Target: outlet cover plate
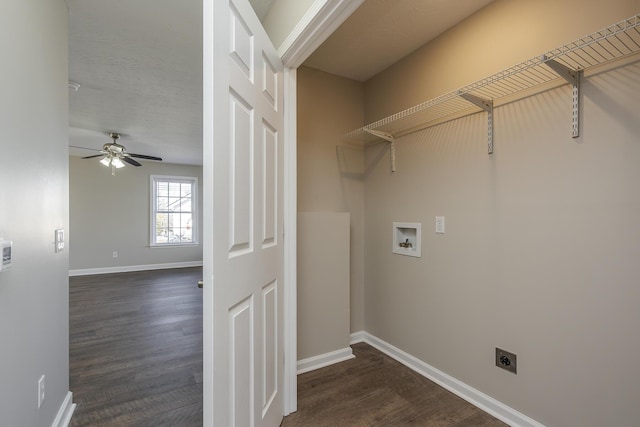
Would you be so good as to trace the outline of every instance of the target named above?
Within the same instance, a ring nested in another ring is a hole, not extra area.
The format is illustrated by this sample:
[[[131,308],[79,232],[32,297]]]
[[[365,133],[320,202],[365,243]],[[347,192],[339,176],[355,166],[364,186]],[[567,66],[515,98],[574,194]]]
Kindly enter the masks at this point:
[[[515,354],[499,348],[495,348],[495,363],[497,367],[501,368],[513,373],[513,374],[517,374],[517,355]]]
[[[42,375],[38,381],[38,408],[40,408],[44,402],[45,398],[45,375]]]

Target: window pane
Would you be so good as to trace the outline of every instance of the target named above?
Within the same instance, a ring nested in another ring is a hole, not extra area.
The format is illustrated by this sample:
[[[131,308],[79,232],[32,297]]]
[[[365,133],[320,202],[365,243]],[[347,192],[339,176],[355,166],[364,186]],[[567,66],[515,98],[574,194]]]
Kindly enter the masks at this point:
[[[192,215],[190,214],[183,214],[181,218],[182,232],[182,241],[187,242],[191,242],[193,241],[192,232]]]
[[[157,207],[156,209],[160,211],[166,211],[168,208],[168,197],[163,197],[165,196],[161,197],[157,197]]]
[[[176,197],[169,197],[168,200],[168,204],[167,209],[171,211],[180,211],[180,199]]]
[[[180,188],[181,184],[177,182],[173,182],[169,183],[169,196],[172,197],[180,197]]]
[[[164,197],[168,196],[168,185],[169,183],[165,181],[158,181],[156,182],[157,188],[157,196],[160,197]]]
[[[191,198],[183,198],[181,202],[181,211],[184,212],[190,212],[192,211],[191,206]]]
[[[183,213],[180,217],[180,228],[182,229],[186,229],[191,223],[191,214],[187,213]]]
[[[169,243],[175,243],[180,241],[180,213],[169,213],[169,228],[168,239]]]
[[[181,186],[181,196],[184,197],[189,197],[191,196],[192,188],[192,184],[190,183],[182,183]]]
[[[158,213],[155,217],[156,221],[155,234],[156,243],[163,243],[167,242],[168,232],[168,214]]]

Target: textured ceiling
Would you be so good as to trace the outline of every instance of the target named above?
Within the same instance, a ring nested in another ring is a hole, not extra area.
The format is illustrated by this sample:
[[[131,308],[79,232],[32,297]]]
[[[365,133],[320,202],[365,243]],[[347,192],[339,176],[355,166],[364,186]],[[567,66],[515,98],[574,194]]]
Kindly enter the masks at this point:
[[[70,149],[70,155],[91,155],[109,141],[108,132],[122,133],[121,142],[129,152],[163,157],[169,163],[202,164],[202,0],[66,0],[69,8],[69,79],[82,85],[78,91],[69,90],[70,145],[84,147],[88,149]],[[308,60],[305,65],[346,77],[363,81],[376,74],[491,1],[489,0],[367,0]],[[273,0],[250,0],[259,15],[265,16]]]
[[[163,157],[168,161],[176,163],[202,164],[202,59],[201,0],[67,0],[69,11],[69,79],[82,85],[78,91],[69,90],[70,128],[70,145],[98,149],[109,141],[108,132],[113,131],[123,134],[121,142],[129,152]],[[70,154],[85,155],[95,154],[87,150],[73,150]]]
[[[493,0],[366,0],[307,60],[304,65],[334,74],[360,81],[365,81],[377,74],[491,2]]]

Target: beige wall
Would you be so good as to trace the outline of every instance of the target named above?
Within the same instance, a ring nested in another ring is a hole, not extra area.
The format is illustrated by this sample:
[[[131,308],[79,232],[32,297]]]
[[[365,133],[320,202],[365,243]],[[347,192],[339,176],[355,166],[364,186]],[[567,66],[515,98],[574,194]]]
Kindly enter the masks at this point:
[[[344,145],[343,135],[349,130],[363,125],[363,84],[315,70],[303,67],[298,70],[298,135],[298,212],[349,212],[351,220],[350,237],[351,246],[350,257],[350,313],[351,332],[362,330],[364,326],[364,261],[363,257],[364,233],[363,167],[364,163],[363,151],[360,147]]]
[[[637,189],[640,178],[640,111],[637,99],[640,92],[640,62],[587,77],[583,83],[583,126],[580,139],[570,138],[571,94],[568,85],[498,107],[495,112],[495,154],[486,154],[486,114],[476,114],[401,138],[397,147],[397,173],[390,174],[386,145],[372,145],[366,152],[365,203],[365,330],[548,426],[633,426],[640,418],[640,373],[631,361],[640,350],[636,327],[640,322],[640,263],[640,193]],[[367,123],[475,80],[638,12],[639,1],[497,1],[447,34],[365,84]],[[392,221],[422,222],[422,259],[401,256],[390,253]],[[493,366],[496,345],[518,354],[517,377]],[[446,235],[434,234],[434,216],[446,216]]]
[[[70,187],[69,269],[75,270],[184,262],[202,262],[202,166],[197,166],[144,162],[142,167],[127,166],[117,170],[115,176],[111,175],[110,169],[100,165],[97,159],[82,159],[75,157],[69,157]],[[149,247],[150,231],[150,178],[151,174],[155,175],[194,176],[198,178],[199,206],[199,246],[168,248],[153,248]],[[114,251],[118,251],[118,259],[112,256]]]
[[[307,358],[347,348],[350,342],[349,263],[349,226],[350,222],[348,213],[313,212],[313,213],[298,213],[298,289],[297,293],[298,307],[298,361]]]
[[[263,21],[263,25],[273,44],[277,49],[292,31],[308,10],[314,4],[316,0],[275,0],[267,15]]]
[[[23,0],[3,2],[0,17],[0,49],[3,59],[0,69],[0,113],[2,124],[0,167],[0,237],[13,241],[13,263],[10,269],[0,272],[0,426],[51,426],[69,390],[69,370],[68,251],[54,252],[54,230],[60,228],[68,230],[69,213],[67,152],[68,148],[68,84],[67,9],[64,1]],[[45,401],[38,409],[37,382],[45,374]]]
[[[366,82],[365,99],[365,121],[369,123],[442,94],[449,92],[545,52],[575,39],[633,15],[640,10],[640,0],[616,0],[605,2],[598,0],[496,0],[451,30]]]

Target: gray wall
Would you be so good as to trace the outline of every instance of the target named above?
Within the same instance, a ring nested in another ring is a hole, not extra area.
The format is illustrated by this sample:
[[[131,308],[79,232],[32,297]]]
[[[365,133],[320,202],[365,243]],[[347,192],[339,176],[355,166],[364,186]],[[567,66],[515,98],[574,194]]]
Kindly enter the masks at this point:
[[[68,231],[68,168],[67,10],[63,0],[23,0],[3,3],[0,19],[0,49],[3,59],[0,69],[0,115],[2,122],[0,169],[1,184],[0,189],[0,236],[13,241],[13,266],[0,274],[0,426],[50,426],[54,419],[69,389],[68,336],[68,251],[54,253],[54,230],[61,227]],[[43,407],[37,409],[37,382],[42,374],[46,374],[46,397]]]
[[[495,153],[486,154],[486,114],[471,115],[400,139],[397,146],[397,172],[390,174],[386,145],[373,145],[366,151],[365,206],[365,330],[548,426],[633,426],[640,420],[640,369],[632,362],[640,351],[637,327],[640,323],[640,263],[640,191],[640,110],[638,106],[640,62],[587,77],[583,83],[583,135],[575,141],[570,137],[571,91],[567,85],[498,107],[495,111]],[[366,123],[475,80],[638,12],[640,1],[555,1],[498,0],[448,33],[365,84]],[[404,257],[390,253],[392,221],[422,222],[422,258]],[[518,354],[518,376],[494,367],[494,348],[498,346]],[[435,215],[446,216],[446,235],[434,234]]]
[[[72,156],[69,160],[70,223],[69,242],[69,263],[70,270],[105,268],[187,262],[202,262],[202,166],[196,166],[146,162],[140,167],[127,166],[117,170],[115,176],[111,176],[111,170],[99,164],[98,159],[83,159]],[[152,175],[194,176],[198,178],[199,205],[198,222],[199,245],[173,248],[153,248],[149,247],[150,237],[150,177]],[[118,259],[112,256],[114,251],[118,251]]]
[[[352,332],[362,330],[364,326],[364,182],[364,153],[361,146],[345,144],[343,135],[350,130],[363,125],[363,84],[302,66],[298,71],[298,118],[297,122],[298,160],[298,212],[350,212],[350,327]],[[301,328],[298,335],[305,335],[308,331]],[[306,307],[300,306],[298,311],[304,311]],[[308,353],[304,348],[302,353]]]

